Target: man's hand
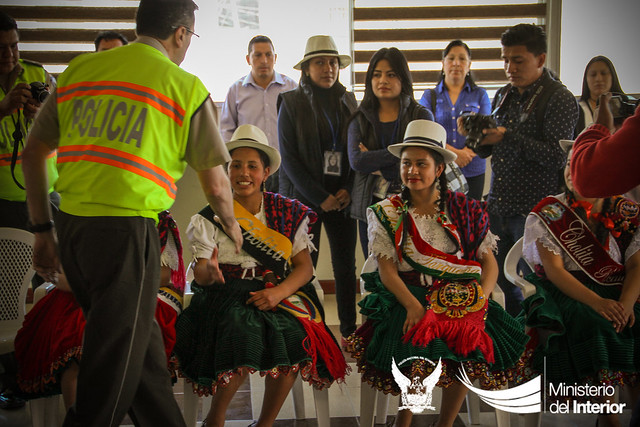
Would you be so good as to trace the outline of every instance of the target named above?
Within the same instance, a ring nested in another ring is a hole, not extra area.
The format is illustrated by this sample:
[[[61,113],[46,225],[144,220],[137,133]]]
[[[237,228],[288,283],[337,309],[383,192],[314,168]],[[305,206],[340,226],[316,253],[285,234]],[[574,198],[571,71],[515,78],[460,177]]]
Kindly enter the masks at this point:
[[[225,232],[231,239],[234,243],[236,248],[236,254],[239,254],[242,247],[243,241],[242,232],[238,222],[234,219],[233,225],[229,226],[222,224]]]
[[[467,147],[463,147],[462,149],[458,149],[452,150],[457,154],[457,158],[455,162],[459,167],[464,167],[468,165],[473,159],[477,155],[472,150]]]
[[[340,209],[341,204],[339,200],[333,195],[330,195],[321,203],[320,208],[325,212],[332,211]]]
[[[30,85],[26,83],[17,83],[0,102],[0,116],[4,117],[13,114],[17,110],[23,107],[28,100],[33,100],[31,94]]]
[[[345,208],[351,203],[351,199],[349,194],[347,190],[343,189],[341,189],[336,192],[335,196],[338,201],[340,205],[339,210],[341,210]]]
[[[506,131],[506,127],[500,126],[496,128],[488,128],[483,130],[483,134],[485,135],[479,145],[495,145],[499,143],[503,140]]]
[[[58,279],[58,274],[62,272],[58,255],[58,249],[57,240],[54,231],[50,230],[51,231],[35,233],[35,238],[33,254],[33,268],[45,281],[56,284]]]
[[[42,104],[38,102],[33,98],[29,98],[25,103],[23,107],[23,112],[25,119],[34,119]]]
[[[600,95],[599,100],[598,107],[595,112],[594,123],[600,124],[608,128],[612,133],[615,131],[613,115],[612,115],[609,104],[612,94],[610,92]]]

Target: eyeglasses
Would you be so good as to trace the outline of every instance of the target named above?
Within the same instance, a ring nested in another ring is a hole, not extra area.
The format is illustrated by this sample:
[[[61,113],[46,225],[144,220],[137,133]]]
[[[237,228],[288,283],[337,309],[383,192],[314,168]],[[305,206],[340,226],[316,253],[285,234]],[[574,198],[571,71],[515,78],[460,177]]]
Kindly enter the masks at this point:
[[[200,36],[196,33],[187,27],[188,26],[182,25],[178,25],[180,26],[175,26],[171,28],[174,30],[175,30],[181,27],[184,27],[186,31],[194,36],[199,38]]]

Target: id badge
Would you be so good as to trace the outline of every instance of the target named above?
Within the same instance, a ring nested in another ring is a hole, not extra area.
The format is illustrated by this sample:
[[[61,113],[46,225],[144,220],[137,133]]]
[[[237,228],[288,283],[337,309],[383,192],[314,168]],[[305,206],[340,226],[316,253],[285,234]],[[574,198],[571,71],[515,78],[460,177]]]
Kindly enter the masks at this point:
[[[324,151],[324,175],[341,176],[341,159],[342,153],[333,151]]]
[[[373,192],[373,196],[378,198],[379,199],[385,199],[390,185],[390,183],[385,179],[381,176],[379,176],[374,186]]]

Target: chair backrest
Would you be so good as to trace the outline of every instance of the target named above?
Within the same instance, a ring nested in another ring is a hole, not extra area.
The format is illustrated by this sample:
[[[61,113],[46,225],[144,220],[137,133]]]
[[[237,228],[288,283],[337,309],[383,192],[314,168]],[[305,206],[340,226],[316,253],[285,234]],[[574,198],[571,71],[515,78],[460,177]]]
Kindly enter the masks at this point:
[[[375,256],[371,254],[370,254],[368,258],[366,259],[361,271],[361,275],[363,273],[367,273],[372,272],[377,270],[377,261]],[[363,296],[366,292],[364,288],[364,281],[361,277],[360,280],[360,291]]]
[[[22,324],[25,313],[25,307],[27,291],[35,272],[32,268],[32,258],[34,239],[33,234],[23,230],[11,228],[0,227],[0,354],[12,350],[15,334]]]
[[[504,274],[506,279],[521,289],[525,298],[534,293],[535,293],[535,285],[534,285],[521,277],[518,271],[518,263],[522,257],[523,245],[523,236],[511,247],[505,258],[504,267]],[[529,266],[529,267],[533,272],[533,267],[525,260]]]

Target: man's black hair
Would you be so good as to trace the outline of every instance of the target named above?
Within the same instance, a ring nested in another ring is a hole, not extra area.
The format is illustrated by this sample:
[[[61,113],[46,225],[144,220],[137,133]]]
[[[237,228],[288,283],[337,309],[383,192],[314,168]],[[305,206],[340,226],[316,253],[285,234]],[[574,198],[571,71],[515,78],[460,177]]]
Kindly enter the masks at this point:
[[[264,35],[258,35],[253,37],[250,41],[248,45],[248,54],[250,55],[254,44],[259,43],[268,43],[270,44],[273,51],[275,51],[274,45],[273,44],[270,38]]]
[[[128,45],[128,39],[122,34],[118,32],[109,30],[107,31],[103,31],[98,34],[94,41],[95,49],[97,51],[101,41],[104,40],[112,40],[119,39],[124,45]]]
[[[14,30],[18,31],[18,27],[16,21],[10,16],[4,12],[0,10],[0,31],[7,31]]]
[[[546,34],[542,28],[536,25],[530,24],[518,24],[504,31],[501,37],[501,43],[503,47],[510,47],[520,45],[524,45],[529,52],[536,56],[540,55],[547,52],[547,39]]]
[[[177,28],[183,26],[193,31],[193,25],[195,18],[194,12],[199,8],[192,0],[141,0],[139,4],[136,16],[136,31],[138,35],[148,36],[164,40],[174,33]]]

